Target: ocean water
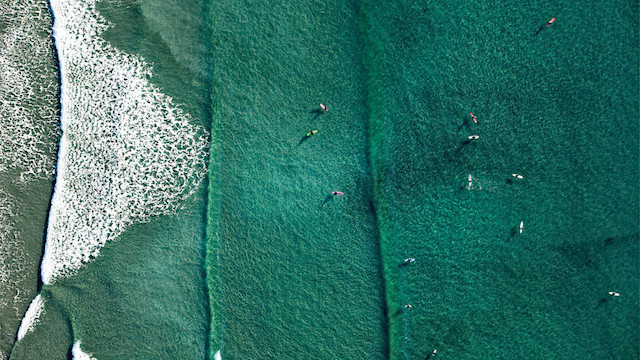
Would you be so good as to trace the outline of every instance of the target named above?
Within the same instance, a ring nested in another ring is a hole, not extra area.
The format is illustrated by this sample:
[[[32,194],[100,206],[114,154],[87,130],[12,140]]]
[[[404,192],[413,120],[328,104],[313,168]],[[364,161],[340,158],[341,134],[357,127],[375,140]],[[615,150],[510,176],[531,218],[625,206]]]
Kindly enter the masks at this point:
[[[515,6],[498,3],[450,2],[439,4],[369,2],[363,10],[367,72],[367,95],[371,110],[372,148],[375,190],[387,284],[387,307],[394,310],[407,303],[414,305],[410,311],[389,313],[391,359],[421,358],[437,348],[439,357],[469,359],[481,356],[504,359],[638,358],[638,40],[637,3],[581,4],[565,1],[550,5],[542,3]],[[404,257],[417,258],[411,266],[397,267]],[[607,291],[625,292],[624,298],[609,298]],[[476,142],[467,142],[467,135],[480,135]],[[547,28],[544,23],[556,16],[555,24]],[[472,123],[469,113],[477,115],[478,124]],[[525,223],[522,235],[517,228],[521,220]],[[522,180],[511,177],[512,172],[524,175]],[[466,182],[471,173],[471,188]]]
[[[0,195],[0,235],[27,239],[12,221],[28,218],[33,237],[31,268],[7,276],[36,276],[45,224],[47,228],[39,295],[33,285],[10,285],[31,292],[20,301],[21,312],[2,312],[0,351],[14,359],[125,359],[423,359],[437,348],[438,358],[555,359],[638,359],[639,154],[638,4],[620,1],[604,4],[563,1],[525,4],[409,1],[186,1],[52,0],[57,54],[60,62],[62,136],[49,218],[45,220],[47,192],[34,192],[32,202],[41,204],[40,216],[15,215],[20,194],[3,179]],[[49,192],[56,141],[55,125],[46,142],[49,167],[9,169],[15,183],[38,173]],[[23,153],[33,157],[40,145],[26,144]],[[9,32],[4,20],[0,21],[0,42]],[[37,189],[33,179],[21,189]],[[402,267],[407,256],[417,261]]]
[[[22,319],[30,303],[36,295],[38,280],[38,273],[49,200],[51,195],[57,143],[59,137],[58,112],[58,91],[57,74],[51,36],[51,18],[45,1],[4,1],[0,2],[0,360],[8,357]]]

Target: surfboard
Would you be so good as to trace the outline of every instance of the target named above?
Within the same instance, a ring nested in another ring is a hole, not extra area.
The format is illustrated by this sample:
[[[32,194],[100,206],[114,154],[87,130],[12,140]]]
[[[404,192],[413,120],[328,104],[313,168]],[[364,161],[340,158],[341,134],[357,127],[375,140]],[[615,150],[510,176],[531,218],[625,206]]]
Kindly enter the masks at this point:
[[[317,133],[319,131],[317,130],[312,130],[311,132],[307,133],[306,137],[307,136],[308,137],[313,135]]]

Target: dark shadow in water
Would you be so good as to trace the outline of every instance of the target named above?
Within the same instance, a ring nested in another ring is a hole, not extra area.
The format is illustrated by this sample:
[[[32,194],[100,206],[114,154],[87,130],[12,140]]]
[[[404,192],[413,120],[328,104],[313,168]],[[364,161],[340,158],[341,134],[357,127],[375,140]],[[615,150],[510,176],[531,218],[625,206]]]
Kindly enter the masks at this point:
[[[315,114],[314,119],[314,120],[325,113],[325,111],[320,108],[317,108],[310,111],[308,113]]]
[[[468,127],[470,123],[469,118],[465,117],[461,125],[458,127],[457,131],[459,132],[461,131],[463,127]]]
[[[306,136],[306,135],[300,139],[297,145],[298,146],[299,146],[309,138],[310,138],[310,136]]]
[[[334,198],[332,194],[329,194],[325,199],[322,205],[323,206],[324,206],[328,203],[333,201],[334,199]]]
[[[614,238],[612,237],[610,237],[604,240],[604,244],[605,246],[609,246],[613,244],[614,240]]]
[[[506,184],[511,185],[513,184],[513,179],[510,177],[506,179]]]
[[[535,36],[536,36],[545,28],[545,24],[544,24],[541,26],[540,27],[534,35]]]
[[[455,153],[457,154],[463,147],[472,143],[472,140],[468,139],[468,140],[463,141],[460,145],[456,150]]]
[[[597,305],[596,305],[595,309],[597,309],[603,304],[607,302],[609,300],[606,298],[601,298]]]
[[[515,227],[511,227],[510,232],[510,239],[512,239],[519,235],[519,227],[517,226],[513,226]]]

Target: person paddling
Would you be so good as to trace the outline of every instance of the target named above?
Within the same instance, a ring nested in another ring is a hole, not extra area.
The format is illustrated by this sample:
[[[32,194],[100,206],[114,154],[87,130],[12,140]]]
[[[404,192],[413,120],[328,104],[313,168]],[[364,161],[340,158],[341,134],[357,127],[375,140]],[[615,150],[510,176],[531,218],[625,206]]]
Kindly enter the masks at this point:
[[[620,294],[616,292],[610,291],[609,294],[611,296],[616,297],[620,296]]]
[[[338,191],[334,191],[333,190],[332,195],[338,196],[342,196],[345,194],[342,192]]]
[[[479,135],[472,135],[467,138],[470,140],[477,140],[479,137]]]
[[[546,26],[548,28],[555,20],[555,18],[551,18],[553,19],[550,19]]]
[[[518,179],[523,179],[523,175],[517,174],[513,173],[515,174],[512,174],[512,176]]]
[[[471,117],[474,122],[475,123],[477,124],[478,123],[475,115],[471,112],[470,113]]]
[[[521,233],[523,233],[524,225],[522,220],[519,227],[520,234]]]
[[[402,264],[404,265],[409,264],[415,262],[415,259],[413,258],[408,258],[404,259]]]
[[[407,304],[402,307],[405,309],[411,309],[412,307],[412,305],[411,304]]]
[[[327,107],[323,104],[321,103],[320,105],[321,109],[325,111],[326,112],[328,111]]]

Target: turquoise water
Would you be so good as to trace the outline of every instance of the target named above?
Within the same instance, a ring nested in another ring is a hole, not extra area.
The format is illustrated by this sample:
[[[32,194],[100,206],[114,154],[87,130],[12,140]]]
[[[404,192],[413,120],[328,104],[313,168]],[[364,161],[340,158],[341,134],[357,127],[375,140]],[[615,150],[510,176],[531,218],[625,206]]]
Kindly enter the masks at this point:
[[[638,3],[580,4],[567,1],[523,4],[350,1],[234,1],[188,2],[147,0],[129,4],[113,1],[98,1],[96,10],[112,24],[102,37],[118,50],[139,56],[154,67],[150,81],[191,116],[190,123],[208,129],[207,176],[174,211],[131,224],[76,274],[41,288],[46,310],[32,332],[12,348],[11,359],[67,358],[72,345],[81,339],[82,349],[99,359],[212,359],[219,349],[224,359],[423,359],[436,348],[440,359],[473,359],[484,356],[499,359],[638,359],[638,256],[639,180]],[[406,257],[417,258],[414,264],[400,266]],[[346,196],[330,196],[335,189]]]

